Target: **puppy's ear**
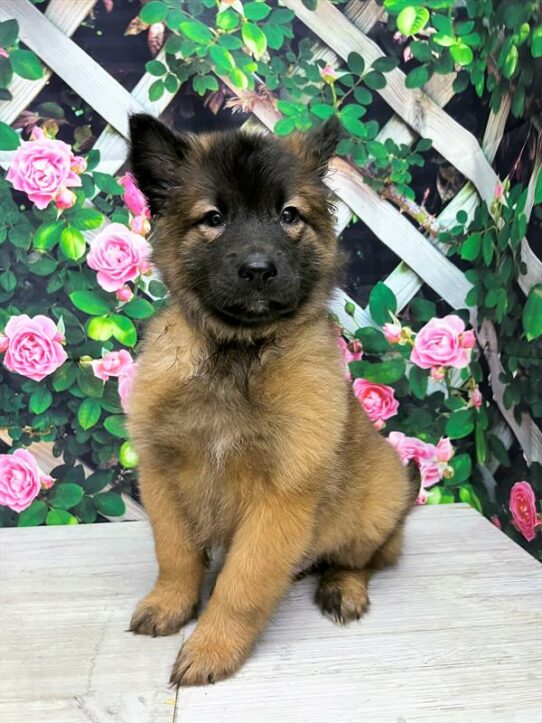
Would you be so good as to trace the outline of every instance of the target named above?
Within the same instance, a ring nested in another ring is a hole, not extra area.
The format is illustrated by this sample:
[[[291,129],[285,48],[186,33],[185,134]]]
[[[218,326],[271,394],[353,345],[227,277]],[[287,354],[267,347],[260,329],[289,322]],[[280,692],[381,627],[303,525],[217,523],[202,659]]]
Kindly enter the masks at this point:
[[[140,189],[147,199],[152,215],[160,213],[170,193],[170,189],[179,184],[179,169],[189,145],[189,141],[179,134],[171,130],[165,125],[151,115],[143,114],[137,114],[130,117],[129,121],[130,131],[130,147],[129,162],[133,173]]]
[[[336,116],[331,116],[325,123],[321,124],[318,128],[311,130],[305,138],[307,154],[313,161],[320,176],[322,177],[326,174],[329,160],[333,157],[341,134],[340,123]]]

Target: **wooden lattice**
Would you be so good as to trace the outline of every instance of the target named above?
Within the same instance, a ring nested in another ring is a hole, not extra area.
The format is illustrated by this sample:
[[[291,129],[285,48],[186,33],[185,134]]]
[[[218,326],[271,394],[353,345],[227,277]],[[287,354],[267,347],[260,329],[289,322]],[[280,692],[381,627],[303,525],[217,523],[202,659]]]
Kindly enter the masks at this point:
[[[49,69],[42,79],[35,81],[15,79],[10,88],[13,100],[0,103],[0,120],[12,123],[41,91],[51,74],[56,74],[107,121],[108,125],[93,146],[102,154],[98,171],[115,173],[125,164],[129,113],[144,111],[160,116],[174,96],[166,91],[156,103],[149,100],[147,91],[156,78],[146,73],[131,93],[126,90],[72,40],[71,36],[95,5],[96,0],[51,0],[44,14],[27,0],[3,0],[0,4],[0,20],[15,18],[19,23],[21,40],[39,56]],[[436,219],[435,227],[444,229],[454,224],[457,211],[461,208],[471,215],[481,199],[491,202],[498,179],[491,165],[501,141],[510,106],[510,98],[504,99],[498,112],[490,114],[482,144],[442,109],[453,96],[453,75],[433,76],[422,90],[410,90],[405,87],[403,72],[396,68],[387,75],[387,84],[379,93],[396,114],[382,128],[377,140],[389,138],[400,144],[411,144],[420,136],[431,139],[435,149],[467,179],[467,183]],[[427,235],[416,229],[398,207],[365,184],[360,172],[340,158],[334,158],[327,181],[337,200],[337,231],[342,231],[355,213],[402,261],[384,281],[395,293],[400,309],[405,307],[425,283],[454,308],[462,308],[470,285],[462,272],[445,256],[431,234]],[[316,11],[309,11],[300,0],[282,0],[321,41],[316,55],[337,66],[352,52],[358,52],[368,65],[384,54],[367,35],[385,12],[374,0],[352,0],[341,11],[327,0],[320,0]],[[492,324],[485,321],[478,334],[480,345],[486,354],[494,398],[508,426],[502,425],[502,438],[508,447],[512,439],[509,428],[519,441],[527,461],[542,461],[542,434],[530,416],[524,413],[519,423],[503,402],[503,386],[499,379],[502,369],[495,330]],[[356,305],[355,320],[344,312],[345,301],[355,302],[338,289],[332,307],[344,326],[351,331],[361,324],[373,324],[369,311]],[[534,284],[542,282],[542,264],[523,238],[521,252],[528,271],[519,281],[526,294]],[[252,106],[256,121],[271,130],[281,115],[271,104],[262,102]],[[542,161],[539,151],[530,183],[526,212],[529,217],[533,204],[535,180]],[[138,505],[124,496],[129,505],[125,519],[141,518],[145,514]],[[481,471],[490,487],[494,483],[491,464]],[[239,98],[244,95],[225,78],[220,78]],[[9,153],[0,156],[0,163],[5,166],[9,163]],[[471,321],[476,325],[476,313],[473,309]],[[46,466],[46,451],[41,461]],[[164,60],[162,51],[156,59]]]

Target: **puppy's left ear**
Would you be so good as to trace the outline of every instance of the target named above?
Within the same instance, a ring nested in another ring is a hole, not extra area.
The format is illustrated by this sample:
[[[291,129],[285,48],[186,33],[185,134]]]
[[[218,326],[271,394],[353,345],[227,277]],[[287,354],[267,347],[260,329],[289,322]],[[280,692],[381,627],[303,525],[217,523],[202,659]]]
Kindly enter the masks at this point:
[[[150,210],[153,215],[161,212],[170,195],[171,189],[180,183],[180,168],[189,146],[189,138],[172,130],[163,123],[150,115],[144,114],[137,114],[130,117],[129,121],[130,131],[130,149],[129,162],[139,188],[148,200]]]
[[[310,131],[305,138],[307,154],[316,165],[316,169],[321,177],[325,175],[327,171],[329,161],[334,154],[341,135],[340,123],[336,116],[331,116],[328,120],[315,129]]]

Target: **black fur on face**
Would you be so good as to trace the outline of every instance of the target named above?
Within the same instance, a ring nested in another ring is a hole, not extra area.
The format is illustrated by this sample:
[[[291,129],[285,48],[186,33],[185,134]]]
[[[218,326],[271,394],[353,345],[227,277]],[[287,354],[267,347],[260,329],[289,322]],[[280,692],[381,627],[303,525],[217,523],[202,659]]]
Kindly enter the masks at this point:
[[[327,190],[322,181],[338,139],[338,123],[334,120],[305,136],[295,136],[282,140],[269,135],[237,131],[200,135],[178,135],[150,116],[136,115],[131,118],[131,168],[157,219],[154,259],[174,299],[188,318],[196,323],[232,332],[241,328],[264,331],[284,320],[322,311],[335,281],[338,263],[337,247]]]

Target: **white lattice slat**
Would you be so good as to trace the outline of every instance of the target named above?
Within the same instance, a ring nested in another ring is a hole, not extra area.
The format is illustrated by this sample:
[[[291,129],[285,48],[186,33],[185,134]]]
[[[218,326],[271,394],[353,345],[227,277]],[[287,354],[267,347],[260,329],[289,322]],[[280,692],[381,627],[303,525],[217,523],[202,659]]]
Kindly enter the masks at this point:
[[[95,61],[88,56],[81,48],[64,34],[28,0],[3,0],[0,6],[0,20],[15,18],[19,22],[21,39],[58,75],[106,120],[122,134],[127,135],[128,119],[129,113],[144,112],[146,107],[137,101]]]
[[[26,109],[47,83],[53,73],[46,67],[44,75],[40,80],[32,81],[15,76],[10,85],[9,89],[13,96],[11,101],[0,101],[0,120],[8,124],[14,122],[21,112]],[[51,0],[45,13],[51,22],[66,36],[71,37],[85,18],[96,4],[97,0],[77,0],[76,4],[69,0]]]
[[[497,176],[485,158],[475,138],[420,90],[409,90],[405,85],[405,74],[396,69],[386,74],[387,84],[379,93],[395,112],[420,135],[431,139],[436,150],[458,169],[463,175],[472,181],[484,199],[490,201],[493,196],[497,180]],[[301,0],[283,0],[283,4],[293,10],[300,19],[341,57],[346,60],[351,52],[358,52],[368,64],[384,55],[377,45],[349,22],[341,12],[327,0],[320,0],[316,10],[310,11],[303,4]]]

